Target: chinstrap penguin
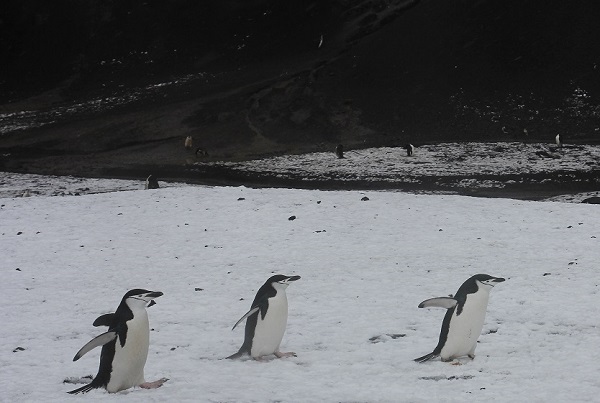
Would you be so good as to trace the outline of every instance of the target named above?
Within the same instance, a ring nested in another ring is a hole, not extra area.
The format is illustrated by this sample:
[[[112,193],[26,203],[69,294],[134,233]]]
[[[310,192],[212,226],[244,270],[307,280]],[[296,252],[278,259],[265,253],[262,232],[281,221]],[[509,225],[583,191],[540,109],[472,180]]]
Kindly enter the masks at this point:
[[[204,157],[208,157],[209,156],[208,152],[204,149],[200,147],[198,147],[195,152],[196,157],[200,156]]]
[[[153,175],[149,175],[145,183],[145,188],[146,190],[151,189],[157,189],[159,188],[159,184],[157,178]]]
[[[190,150],[192,149],[193,145],[193,137],[191,136],[187,136],[185,139],[184,145],[185,149]]]
[[[136,386],[149,389],[160,387],[167,379],[162,379],[152,382],[145,382],[144,375],[144,370],[149,348],[149,325],[146,307],[154,304],[154,299],[162,296],[163,292],[135,289],[126,293],[117,309],[114,313],[102,315],[94,321],[94,326],[109,326],[108,331],[94,338],[80,349],[72,360],[76,361],[88,352],[96,347],[102,346],[98,373],[91,383],[69,392],[73,394],[84,393],[96,388],[104,388],[111,393],[118,392]]]
[[[280,345],[286,328],[288,315],[288,303],[285,291],[290,282],[298,280],[300,276],[273,275],[261,286],[256,295],[249,311],[236,322],[232,330],[246,318],[245,339],[239,351],[226,358],[233,359],[248,355],[255,359],[273,354],[279,358],[297,356],[294,352],[280,353]]]
[[[555,137],[555,142],[558,147],[561,148],[563,147],[563,144],[562,139],[560,134],[557,134]]]
[[[482,330],[488,303],[489,293],[496,283],[505,281],[505,279],[491,276],[486,274],[476,274],[464,282],[453,297],[443,297],[428,299],[419,304],[419,308],[430,307],[440,307],[448,309],[443,320],[438,344],[432,352],[416,359],[414,361],[421,363],[440,356],[442,361],[449,361],[467,355],[473,360],[478,338]]]

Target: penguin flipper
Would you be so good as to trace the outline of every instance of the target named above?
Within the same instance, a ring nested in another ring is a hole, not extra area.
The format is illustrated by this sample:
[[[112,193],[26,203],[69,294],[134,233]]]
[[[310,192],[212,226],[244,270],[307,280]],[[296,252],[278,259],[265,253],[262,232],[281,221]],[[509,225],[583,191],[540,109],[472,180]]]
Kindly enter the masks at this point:
[[[73,361],[76,361],[89,351],[97,347],[102,346],[114,340],[117,336],[117,331],[108,331],[96,337],[82,347],[73,358]]]
[[[233,327],[232,330],[234,330],[237,325],[244,320],[256,312],[260,309],[260,306],[256,306],[250,310],[237,321]]]
[[[418,363],[423,363],[437,357],[439,354],[433,352],[412,360]]]
[[[418,306],[419,308],[432,307],[439,307],[447,309],[450,309],[456,306],[458,302],[456,299],[448,297],[438,297],[434,298],[428,299],[422,302]]]
[[[102,326],[110,326],[114,317],[115,313],[108,313],[110,314],[105,314],[100,316],[93,322],[93,326],[97,327]]]

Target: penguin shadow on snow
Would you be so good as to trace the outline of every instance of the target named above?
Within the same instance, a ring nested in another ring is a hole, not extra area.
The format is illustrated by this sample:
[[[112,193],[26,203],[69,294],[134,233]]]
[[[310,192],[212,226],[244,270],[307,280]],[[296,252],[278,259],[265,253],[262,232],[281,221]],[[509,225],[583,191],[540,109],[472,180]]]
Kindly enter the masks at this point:
[[[288,309],[287,295],[285,291],[291,282],[299,280],[300,276],[273,275],[259,289],[252,303],[250,310],[235,323],[232,329],[246,319],[244,342],[237,352],[225,358],[230,359],[236,359],[248,356],[255,360],[264,361],[268,357],[273,355],[278,358],[295,357],[297,353],[291,352],[280,352],[280,345],[287,327]]]
[[[406,337],[406,333],[385,333],[387,334],[377,335],[370,338],[369,337],[369,341],[373,344],[381,343],[382,342],[386,342],[390,340],[395,340],[401,338]]]
[[[153,389],[159,387],[169,379],[163,378],[153,382],[146,382],[144,378],[144,368],[148,354],[149,346],[149,322],[146,307],[155,304],[154,299],[162,296],[163,292],[140,289],[133,289],[124,295],[116,311],[112,313],[102,315],[93,322],[93,326],[108,326],[108,331],[96,337],[86,344],[78,351],[72,361],[76,361],[94,348],[102,346],[99,369],[97,374],[90,383],[67,393],[74,394],[85,393],[97,388],[104,388],[110,393],[116,393],[137,386],[147,389]],[[74,383],[71,378],[64,383]]]

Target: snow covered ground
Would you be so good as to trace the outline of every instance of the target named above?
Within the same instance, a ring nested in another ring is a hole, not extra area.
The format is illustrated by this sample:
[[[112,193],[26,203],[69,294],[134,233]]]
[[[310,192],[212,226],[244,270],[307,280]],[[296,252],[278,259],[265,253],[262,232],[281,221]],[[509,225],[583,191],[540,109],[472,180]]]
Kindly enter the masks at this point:
[[[0,172],[0,198],[24,197],[47,196],[77,196],[88,194],[112,192],[145,189],[145,181],[141,180],[127,180],[87,178],[68,176],[57,176],[13,173],[9,172]],[[161,180],[160,187],[186,186],[184,184],[178,183],[167,183]]]
[[[0,401],[114,401],[301,402],[330,402],[595,401],[600,394],[600,215],[597,205],[476,198],[448,195],[419,195],[396,192],[327,191],[184,186],[139,191],[144,184],[107,181],[106,189],[124,186],[132,191],[86,194],[76,197],[5,197],[0,200],[0,275]],[[135,287],[165,292],[150,309],[151,343],[146,369],[146,380],[171,379],[158,390],[133,389],[115,396],[98,389],[79,397],[65,393],[81,385],[64,384],[65,379],[97,374],[99,348],[73,363],[74,353],[102,330],[91,325],[96,316],[114,310],[125,292]],[[492,290],[485,325],[474,360],[461,360],[459,365],[434,361],[419,365],[411,360],[435,348],[444,310],[416,308],[423,299],[454,293],[466,278],[479,272],[507,278]],[[248,309],[257,289],[272,273],[297,274],[303,277],[288,288],[289,320],[281,350],[297,352],[298,357],[265,362],[221,360],[238,349],[243,339],[243,327],[230,328]]]

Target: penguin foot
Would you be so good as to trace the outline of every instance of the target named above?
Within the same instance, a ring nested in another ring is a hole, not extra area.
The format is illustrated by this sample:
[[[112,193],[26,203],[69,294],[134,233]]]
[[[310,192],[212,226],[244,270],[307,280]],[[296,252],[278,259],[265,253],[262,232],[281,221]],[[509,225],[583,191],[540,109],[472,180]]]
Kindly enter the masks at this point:
[[[274,353],[277,358],[293,357],[297,357],[297,354],[294,352],[284,352],[286,353],[280,352],[276,352]]]
[[[155,389],[161,387],[167,380],[168,382],[168,378],[161,378],[161,379],[151,382],[146,382],[139,385],[140,388],[149,389]]]

